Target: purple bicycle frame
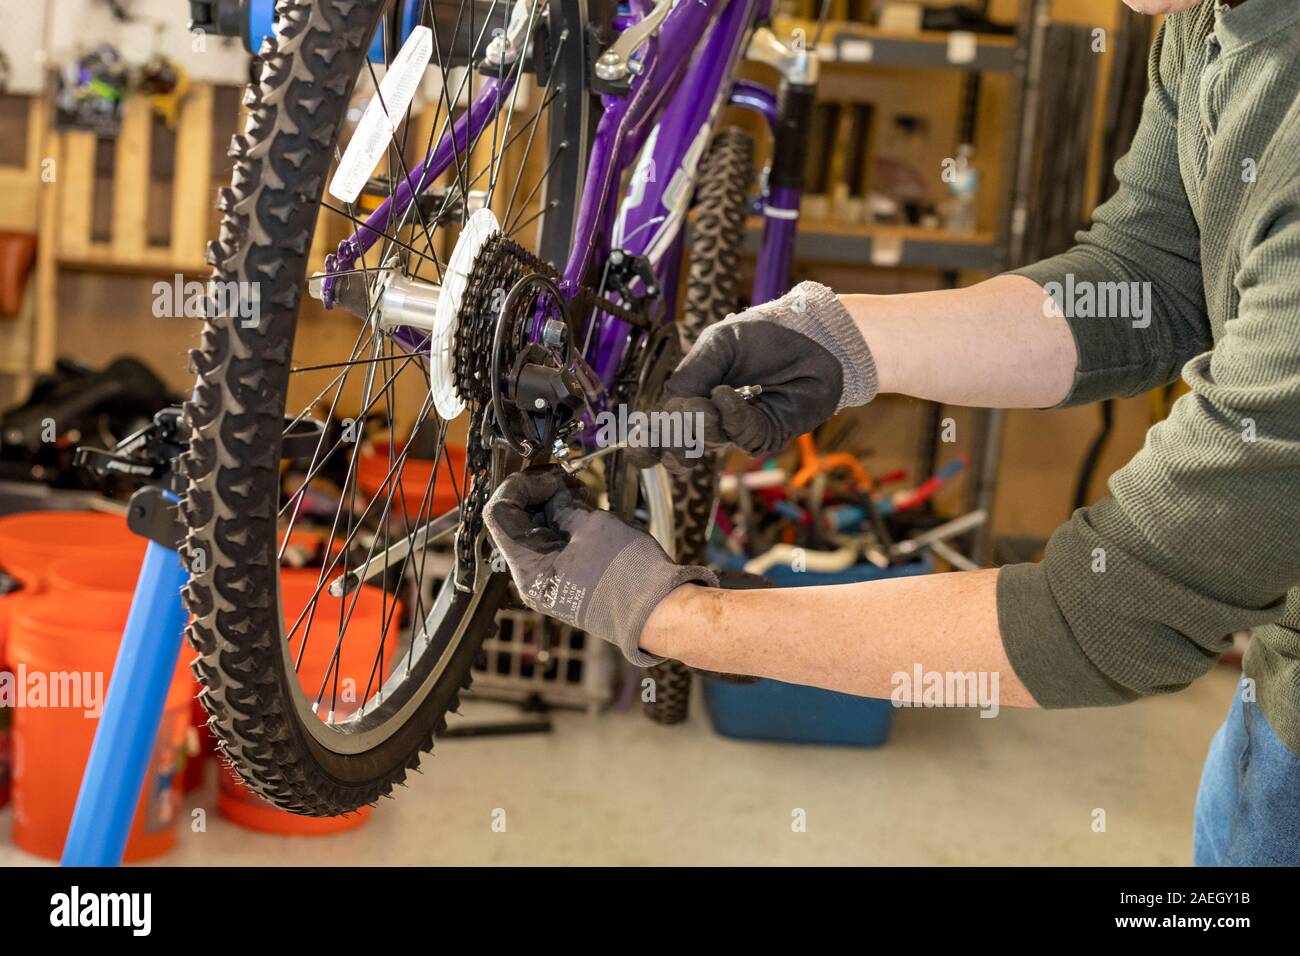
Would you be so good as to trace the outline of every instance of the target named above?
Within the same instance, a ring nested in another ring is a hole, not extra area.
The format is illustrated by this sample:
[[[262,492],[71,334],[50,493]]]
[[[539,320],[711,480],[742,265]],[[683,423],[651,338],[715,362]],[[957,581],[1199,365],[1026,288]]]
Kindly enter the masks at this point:
[[[774,92],[759,83],[732,80],[755,23],[767,16],[771,0],[678,0],[638,58],[640,70],[627,94],[602,97],[603,111],[593,138],[570,254],[563,270],[562,292],[573,293],[588,275],[592,265],[613,249],[650,259],[661,290],[659,321],[672,322],[679,278],[685,222],[699,161],[709,142],[719,111],[728,103],[757,110],[773,124],[777,112]],[[334,274],[350,270],[383,237],[392,223],[401,221],[416,194],[439,177],[476,138],[510,98],[514,76],[487,79],[469,107],[445,133],[432,151],[327,261],[326,302],[330,302]],[[799,189],[771,189],[763,199],[764,230],[759,248],[752,301],[766,302],[787,291],[799,208]],[[585,360],[607,393],[591,397],[593,412],[604,408],[633,330],[625,322],[603,313],[596,315]],[[646,14],[650,0],[631,0],[631,16],[619,18],[624,29]],[[636,163],[629,194],[619,195],[623,174]],[[420,336],[403,336],[407,346],[417,346]]]

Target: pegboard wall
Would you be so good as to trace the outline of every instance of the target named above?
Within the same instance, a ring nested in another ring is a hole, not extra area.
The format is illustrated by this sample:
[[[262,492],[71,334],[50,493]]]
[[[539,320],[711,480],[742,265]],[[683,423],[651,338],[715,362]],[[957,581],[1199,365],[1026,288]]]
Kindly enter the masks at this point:
[[[139,64],[160,52],[185,68],[195,83],[238,84],[246,80],[248,59],[237,40],[213,36],[194,36],[188,29],[189,6],[184,0],[48,0],[0,0],[0,50],[8,63],[8,93],[35,94],[43,89],[47,70],[72,59],[99,44],[108,43],[116,47],[128,63]],[[125,22],[115,17],[114,6],[126,13]]]

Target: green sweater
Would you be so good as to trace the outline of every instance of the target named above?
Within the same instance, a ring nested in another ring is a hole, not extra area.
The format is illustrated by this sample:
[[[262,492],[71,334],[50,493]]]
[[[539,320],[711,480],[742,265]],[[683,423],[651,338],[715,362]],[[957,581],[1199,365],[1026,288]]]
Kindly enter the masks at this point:
[[[1050,539],[1042,563],[1005,566],[998,577],[998,613],[1005,649],[1018,676],[1042,707],[1116,704],[1181,689],[1210,669],[1236,632],[1255,628],[1244,669],[1265,717],[1292,751],[1300,750],[1300,1],[1249,0],[1231,9],[1208,3],[1166,18],[1151,55],[1149,90],[1132,149],[1117,165],[1118,193],[1095,211],[1093,224],[1070,251],[1019,271],[1061,295],[1079,356],[1068,405],[1142,393],[1182,375],[1192,391],[1178,400],[1167,420],[1151,428],[1141,451],[1109,480],[1110,496],[1075,513]]]

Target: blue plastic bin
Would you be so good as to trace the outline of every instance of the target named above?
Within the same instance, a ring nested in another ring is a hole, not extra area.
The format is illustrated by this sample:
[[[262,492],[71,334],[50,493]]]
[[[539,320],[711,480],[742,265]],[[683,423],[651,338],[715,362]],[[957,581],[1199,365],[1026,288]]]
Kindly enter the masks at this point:
[[[713,727],[720,735],[740,739],[850,746],[879,746],[888,739],[894,708],[889,700],[858,697],[843,693],[766,679],[747,685],[726,684],[703,679],[703,696]],[[929,558],[886,570],[867,564],[858,565],[837,574],[797,572],[786,566],[770,569],[765,576],[781,587],[839,584],[927,573],[933,569]]]

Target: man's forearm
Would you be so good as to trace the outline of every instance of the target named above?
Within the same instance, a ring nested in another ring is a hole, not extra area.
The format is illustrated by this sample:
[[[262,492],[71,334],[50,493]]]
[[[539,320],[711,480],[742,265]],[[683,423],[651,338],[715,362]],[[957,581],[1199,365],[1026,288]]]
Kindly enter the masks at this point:
[[[659,604],[641,633],[641,649],[704,669],[766,677],[885,699],[896,691],[896,674],[911,674],[917,666],[930,673],[997,673],[1000,702],[1010,706],[1035,706],[1034,700],[1014,672],[1004,650],[998,624],[996,570],[900,578],[852,585],[730,591],[684,585]],[[874,360],[880,390],[952,404],[988,407],[1047,407],[1059,403],[1070,391],[1078,355],[1068,323],[1051,307],[1051,298],[1036,282],[1024,276],[1004,275],[965,289],[885,296],[843,295],[839,298],[859,328]]]
[[[1049,408],[1064,399],[1071,387],[1077,358],[1074,340],[1065,319],[1044,308],[1052,300],[1038,284],[1025,276],[1005,275],[962,289],[891,295],[843,295],[839,298],[856,322],[873,356],[881,392],[893,392],[958,406]]]
[[[749,590],[725,590],[688,585],[677,589],[656,608],[643,630],[640,643],[644,650],[704,669],[772,678],[872,697],[889,698],[896,688],[896,674],[911,674],[917,665],[929,673],[998,673],[999,704],[1010,706],[1036,706],[1032,697],[1017,678],[1005,654],[999,632],[996,602],[996,569],[900,578],[851,585]]]

